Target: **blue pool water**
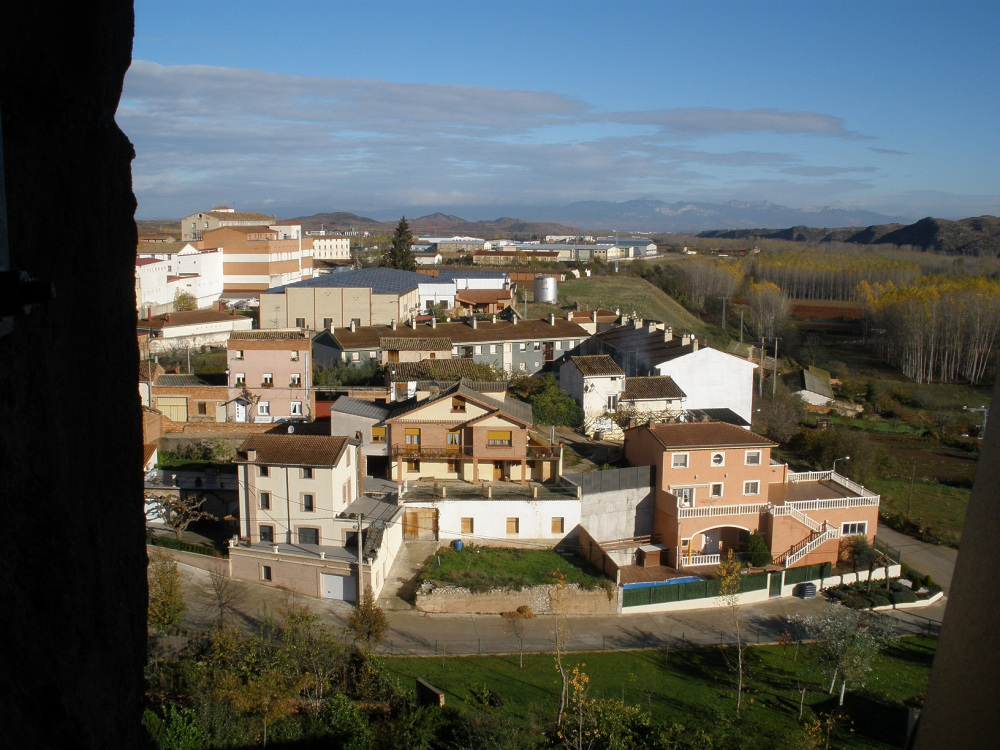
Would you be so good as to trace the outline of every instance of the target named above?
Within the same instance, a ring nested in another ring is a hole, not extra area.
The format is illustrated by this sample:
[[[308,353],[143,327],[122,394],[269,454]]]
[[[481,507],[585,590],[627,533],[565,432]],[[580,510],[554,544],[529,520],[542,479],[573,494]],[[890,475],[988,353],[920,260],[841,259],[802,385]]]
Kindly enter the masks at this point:
[[[648,582],[632,584],[626,584],[622,587],[628,589],[641,588],[645,588],[702,581],[704,578],[695,575],[673,578],[665,581],[653,582]]]

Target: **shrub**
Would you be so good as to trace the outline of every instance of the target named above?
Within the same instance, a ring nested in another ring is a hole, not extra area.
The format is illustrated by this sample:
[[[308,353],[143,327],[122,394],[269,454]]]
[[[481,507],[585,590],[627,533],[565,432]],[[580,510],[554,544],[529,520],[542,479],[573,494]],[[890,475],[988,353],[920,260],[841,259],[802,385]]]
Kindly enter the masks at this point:
[[[917,595],[912,590],[902,587],[900,589],[892,592],[892,603],[897,604],[912,603],[917,601]]]
[[[869,604],[865,597],[860,594],[854,593],[849,593],[843,600],[843,605],[853,609],[868,609]]]
[[[881,593],[874,592],[867,597],[870,602],[872,608],[879,607],[889,606],[891,603],[887,597]]]
[[[747,546],[747,551],[752,567],[764,567],[772,563],[772,557],[766,542],[758,531],[754,531],[749,536]]]

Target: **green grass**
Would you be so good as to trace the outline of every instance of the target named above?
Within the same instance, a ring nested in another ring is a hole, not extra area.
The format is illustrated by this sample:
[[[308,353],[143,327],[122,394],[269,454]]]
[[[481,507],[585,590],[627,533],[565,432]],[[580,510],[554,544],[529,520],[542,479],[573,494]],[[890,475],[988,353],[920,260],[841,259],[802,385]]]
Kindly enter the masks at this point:
[[[585,571],[583,558],[562,556],[552,550],[481,546],[469,544],[460,552],[448,547],[441,548],[436,555],[429,557],[420,576],[421,580],[446,582],[475,591],[483,591],[493,588],[505,588],[519,590],[523,587],[556,583],[556,573],[564,575],[566,584],[578,584],[587,589],[593,589],[608,584],[605,578]],[[439,557],[442,565],[436,565]]]
[[[734,697],[728,665],[722,649],[711,648],[685,651],[600,652],[569,655],[564,662],[570,667],[581,664],[590,678],[590,696],[620,700],[650,713],[655,721],[712,731],[732,718]],[[387,667],[405,686],[419,676],[445,692],[447,704],[476,710],[472,693],[486,686],[501,696],[505,716],[521,728],[551,722],[558,706],[559,680],[552,655],[525,655],[525,669],[518,669],[518,657],[386,658]],[[877,657],[866,687],[847,692],[844,709],[853,721],[853,734],[836,741],[835,747],[866,748],[901,747],[905,738],[906,710],[902,702],[925,691],[936,644],[933,638],[908,638]],[[811,645],[801,645],[795,662],[791,661],[795,647],[754,647],[747,651],[746,721],[752,733],[787,738],[803,731],[797,719],[800,694],[793,686],[798,681],[829,684],[830,674],[820,665]],[[808,720],[833,709],[837,703],[821,688],[806,693],[804,719]]]
[[[961,534],[971,493],[971,489],[946,485],[930,479],[916,478],[913,483],[912,503],[910,499],[910,478],[895,477],[873,480],[871,489],[881,494],[880,514],[905,520],[909,504],[909,522],[916,527],[913,531],[930,540],[935,540],[957,547]]]

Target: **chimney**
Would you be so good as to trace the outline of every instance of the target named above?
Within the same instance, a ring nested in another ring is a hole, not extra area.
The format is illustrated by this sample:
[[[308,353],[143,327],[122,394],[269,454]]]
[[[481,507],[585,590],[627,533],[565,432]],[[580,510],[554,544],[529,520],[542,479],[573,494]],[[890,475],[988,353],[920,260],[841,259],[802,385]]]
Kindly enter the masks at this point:
[[[257,451],[254,447],[247,450],[247,458],[248,462],[255,462],[257,457]]]
[[[170,323],[171,321],[171,315],[169,312],[166,316],[166,323]]]
[[[566,316],[567,322],[572,322],[573,320],[574,314],[573,316],[573,311],[569,311]]]
[[[396,321],[395,319],[392,319],[391,324],[390,323],[391,327],[392,330],[396,330],[397,326]]]
[[[491,322],[495,325],[497,321],[496,319],[496,315],[494,313],[491,318]]]
[[[645,321],[641,318],[635,318],[634,323],[634,329],[638,330],[644,327]]]
[[[432,329],[436,329],[437,321],[436,322],[436,317],[432,317],[431,320],[431,325]]]
[[[699,340],[695,337],[693,335],[692,340],[693,352],[697,352],[699,348]]]
[[[591,320],[592,324],[597,322],[597,318],[598,314],[596,309],[591,312]]]
[[[411,326],[412,330],[416,330],[417,326],[416,316],[411,317]]]
[[[355,439],[359,441],[362,441],[362,432],[360,431],[356,431],[355,435]]]
[[[686,333],[682,335],[682,345],[685,346],[690,345],[692,337],[690,333]]]
[[[670,343],[673,339],[673,331],[672,327],[668,326],[664,329],[664,343]]]
[[[477,319],[475,315],[471,316],[471,326],[474,330],[477,329]]]
[[[549,324],[553,326],[555,325],[555,314],[553,313],[549,313]]]
[[[518,317],[516,313],[516,312],[511,315],[512,325],[516,326],[518,322]]]
[[[354,319],[352,319],[350,325],[350,329],[352,333],[355,332],[357,327]]]
[[[658,326],[656,322],[650,320],[647,324],[648,333],[652,333],[658,330]]]

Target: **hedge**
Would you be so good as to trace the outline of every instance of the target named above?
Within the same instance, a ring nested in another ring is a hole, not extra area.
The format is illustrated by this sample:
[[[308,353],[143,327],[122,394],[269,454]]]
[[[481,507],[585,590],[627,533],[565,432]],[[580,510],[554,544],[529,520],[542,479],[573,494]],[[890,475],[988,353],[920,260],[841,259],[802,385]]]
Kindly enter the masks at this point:
[[[215,557],[223,557],[225,556],[216,549],[205,545],[191,543],[164,536],[150,535],[146,535],[146,542],[148,545],[169,548],[192,553]]]
[[[785,577],[784,582],[787,585],[825,578],[830,576],[832,571],[832,565],[828,562],[816,564],[806,566],[790,568],[785,571]]]

